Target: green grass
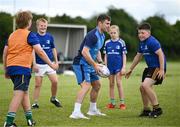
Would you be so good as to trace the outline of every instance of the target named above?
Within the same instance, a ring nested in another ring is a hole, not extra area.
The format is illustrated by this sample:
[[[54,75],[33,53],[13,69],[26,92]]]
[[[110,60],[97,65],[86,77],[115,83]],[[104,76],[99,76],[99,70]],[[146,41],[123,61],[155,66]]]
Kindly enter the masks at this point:
[[[59,79],[58,97],[62,102],[63,108],[57,108],[49,102],[50,96],[50,83],[47,77],[44,78],[39,101],[40,105],[40,109],[36,110],[33,110],[33,116],[37,123],[37,126],[48,126],[69,127],[73,126],[96,127],[107,127],[130,126],[180,126],[180,93],[179,95],[180,87],[180,69],[179,67],[180,63],[176,62],[169,62],[168,67],[167,74],[162,86],[156,86],[155,89],[157,93],[161,107],[162,107],[164,112],[163,115],[156,119],[144,118],[139,118],[138,115],[142,108],[142,104],[139,90],[139,86],[141,79],[141,74],[146,63],[139,64],[133,73],[133,75],[127,80],[123,78],[123,83],[125,94],[126,99],[127,109],[123,111],[118,109],[110,110],[104,108],[109,101],[108,92],[108,79],[102,79],[102,86],[97,103],[102,112],[106,113],[108,117],[93,117],[89,120],[73,120],[68,117],[72,112],[76,95],[80,87],[77,86],[75,77],[71,76],[58,75]],[[0,71],[0,125],[1,126],[3,125],[10,101],[12,97],[13,90],[11,81],[4,78],[3,71]],[[18,112],[15,120],[16,124],[22,126],[26,126],[26,122],[24,116],[21,106]],[[87,95],[84,101],[82,108],[82,112],[85,113],[88,111],[89,103],[89,95]],[[31,84],[29,90],[31,99],[32,101],[32,93],[34,85],[34,76],[32,76]],[[116,94],[116,100],[118,100],[117,92],[117,88],[115,88]],[[128,65],[129,68],[129,62]]]

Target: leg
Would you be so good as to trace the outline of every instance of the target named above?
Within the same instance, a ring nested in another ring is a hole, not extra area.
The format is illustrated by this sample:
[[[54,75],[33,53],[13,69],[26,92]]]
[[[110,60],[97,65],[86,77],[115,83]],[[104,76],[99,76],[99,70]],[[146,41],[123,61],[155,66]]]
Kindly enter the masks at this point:
[[[106,114],[100,112],[97,108],[97,103],[96,105],[98,95],[101,85],[99,80],[96,80],[91,83],[92,87],[90,94],[90,105],[89,110],[87,114],[93,116],[94,115],[101,116],[105,116]]]
[[[125,103],[124,100],[124,94],[122,82],[122,77],[120,72],[119,71],[116,75],[116,79],[118,91],[120,100],[120,103],[119,108],[123,110],[127,108],[126,107],[124,103]]]
[[[149,114],[151,111],[149,107],[149,102],[150,102],[149,98],[142,85],[144,84],[142,83],[140,87],[140,91],[143,103],[143,110],[139,116],[141,117],[145,116],[149,116]]]
[[[145,78],[144,82],[143,82],[142,86],[146,93],[153,107],[153,111],[150,113],[149,114],[150,117],[154,117],[155,118],[162,114],[162,110],[159,106],[158,100],[155,92],[153,89],[153,85],[155,82],[156,81],[150,78]]]
[[[42,81],[43,77],[39,76],[35,76],[35,86],[33,96],[33,98],[36,104],[38,102],[39,94],[40,94],[40,90],[42,85]]]
[[[114,81],[115,75],[110,75],[109,78],[109,90],[110,102],[107,106],[107,108],[111,108],[109,109],[114,108],[115,108],[115,102],[114,89],[114,83],[115,85]]]
[[[22,104],[25,114],[27,121],[28,126],[34,126],[35,124],[35,122],[32,118],[32,113],[30,103],[29,95],[28,91],[25,91],[24,94],[23,101],[22,99]]]
[[[59,100],[56,98],[58,86],[58,81],[57,74],[55,73],[51,74],[48,74],[48,77],[51,82],[51,93],[52,95],[50,101],[51,102],[57,107],[62,107],[62,105],[61,105]]]
[[[146,78],[143,83],[142,86],[148,97],[152,105],[158,105],[158,102],[156,94],[154,90],[153,89],[153,84],[156,82],[152,79],[148,78]]]
[[[4,125],[5,126],[10,126],[13,125],[11,126],[15,125],[13,122],[16,115],[16,113],[23,99],[24,92],[20,90],[14,90],[14,94],[10,104],[9,107],[8,113],[6,117],[6,121]]]
[[[81,83],[81,88],[78,92],[76,99],[75,105],[74,106],[74,110],[70,116],[70,118],[77,119],[81,118],[86,119],[90,119],[88,117],[84,116],[81,112],[81,106],[84,99],[91,86],[90,83],[86,82],[82,82],[84,83]]]
[[[48,74],[48,77],[51,82],[51,91],[52,97],[56,97],[58,86],[58,81],[57,74]]]

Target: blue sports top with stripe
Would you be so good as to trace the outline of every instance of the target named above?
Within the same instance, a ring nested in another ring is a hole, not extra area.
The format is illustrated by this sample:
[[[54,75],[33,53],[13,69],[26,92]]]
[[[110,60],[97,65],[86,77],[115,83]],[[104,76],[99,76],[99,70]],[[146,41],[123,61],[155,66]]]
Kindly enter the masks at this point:
[[[100,33],[98,29],[98,27],[96,27],[96,28],[87,33],[87,34],[82,42],[80,46],[80,49],[78,50],[78,54],[74,59],[73,64],[77,65],[78,64],[88,64],[88,63],[84,57],[83,57],[81,53],[83,48],[84,47],[85,47],[89,48],[89,52],[93,60],[96,60],[97,56],[97,55],[99,51],[102,47],[104,43],[105,37],[105,35]]]
[[[155,53],[159,48],[160,50],[161,46],[159,42],[155,37],[151,36],[150,37],[143,41],[140,41],[138,51],[140,53],[142,53],[145,58],[146,63],[148,67],[160,67],[159,59],[157,54]],[[164,69],[166,69],[166,59],[164,54]]]

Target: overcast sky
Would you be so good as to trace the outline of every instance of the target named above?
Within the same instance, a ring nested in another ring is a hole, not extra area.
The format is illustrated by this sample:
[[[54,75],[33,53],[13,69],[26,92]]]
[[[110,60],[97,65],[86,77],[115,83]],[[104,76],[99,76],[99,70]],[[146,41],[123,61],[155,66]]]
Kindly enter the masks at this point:
[[[180,20],[180,0],[0,0],[0,11],[4,11],[8,12],[12,14],[20,10],[29,10],[38,14],[44,14],[52,16],[66,14],[72,17],[80,16],[84,18],[89,18],[95,14],[98,14],[103,12],[107,12],[108,8],[112,5],[117,8],[119,9],[123,9],[129,14],[135,18],[138,21],[145,19],[150,16],[154,16],[156,14],[160,15],[164,15],[165,19],[170,23],[173,24],[178,20]]]

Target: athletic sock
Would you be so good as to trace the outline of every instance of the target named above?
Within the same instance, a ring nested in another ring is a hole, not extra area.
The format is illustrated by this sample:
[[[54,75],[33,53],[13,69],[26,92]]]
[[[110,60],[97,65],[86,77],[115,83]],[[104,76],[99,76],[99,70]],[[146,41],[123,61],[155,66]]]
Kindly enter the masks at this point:
[[[6,117],[6,121],[7,125],[12,125],[15,117],[16,115],[16,113],[14,112],[8,112],[7,116]]]
[[[116,103],[115,104],[115,99],[111,98],[110,100],[111,104],[115,105]]]
[[[33,111],[29,110],[25,112],[25,116],[27,120],[32,120],[32,112]]]
[[[90,111],[94,111],[97,110],[97,106],[96,103],[90,102],[90,106],[89,109]]]
[[[158,109],[159,108],[159,104],[155,105],[153,105],[153,109]]]
[[[52,96],[51,99],[53,102],[56,98],[56,96]]]
[[[81,104],[76,102],[74,106],[74,112],[81,112]]]
[[[120,99],[120,104],[124,104],[125,102],[125,100],[124,99]]]

